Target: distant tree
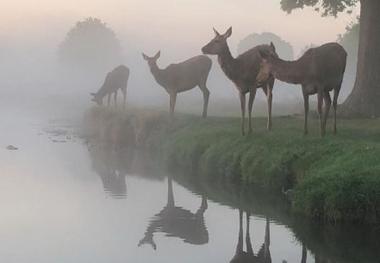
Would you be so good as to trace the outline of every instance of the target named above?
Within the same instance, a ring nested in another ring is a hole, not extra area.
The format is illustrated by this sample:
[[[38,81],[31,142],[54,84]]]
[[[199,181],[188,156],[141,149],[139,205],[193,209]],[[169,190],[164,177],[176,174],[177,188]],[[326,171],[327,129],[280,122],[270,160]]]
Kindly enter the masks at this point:
[[[58,53],[60,61],[64,64],[76,68],[81,68],[92,71],[95,70],[109,70],[122,60],[122,51],[120,43],[112,29],[111,29],[103,22],[99,19],[90,17],[82,21],[77,22],[75,26],[70,29],[62,43],[60,44]]]
[[[311,48],[317,47],[315,46],[317,45],[310,43],[312,44],[309,44],[302,48],[300,52],[298,57],[301,57],[305,52]]]
[[[354,88],[349,96],[343,104],[343,114],[353,116],[357,115],[371,117],[380,117],[380,47],[380,0],[281,0],[281,6],[283,10],[289,13],[293,10],[299,8],[303,8],[307,6],[313,7],[324,16],[330,15],[335,16],[339,13],[345,11],[351,12],[351,8],[360,3],[360,23],[359,44],[357,68],[357,73]]]
[[[264,32],[260,34],[254,33],[248,36],[239,42],[238,47],[238,53],[241,54],[250,49],[258,45],[264,44],[268,44],[271,42],[273,42],[276,48],[276,50],[279,56],[284,59],[289,60],[293,59],[294,55],[292,46],[287,42],[281,39],[280,37],[273,33],[268,32]]]

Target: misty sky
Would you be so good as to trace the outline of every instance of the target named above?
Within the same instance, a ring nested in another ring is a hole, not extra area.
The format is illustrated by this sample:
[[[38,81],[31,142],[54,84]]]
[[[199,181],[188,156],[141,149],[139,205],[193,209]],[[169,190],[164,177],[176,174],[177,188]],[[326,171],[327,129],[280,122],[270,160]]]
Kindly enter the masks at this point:
[[[358,9],[351,15],[342,14],[337,18],[321,18],[319,14],[309,9],[302,11],[297,11],[290,15],[280,10],[279,0],[149,0],[17,0],[2,0],[0,15],[0,37],[3,42],[13,43],[27,39],[29,43],[38,43],[42,40],[47,41],[59,42],[70,27],[77,21],[89,16],[99,17],[112,27],[122,42],[124,47],[129,47],[134,50],[154,51],[158,49],[166,50],[183,48],[193,53],[199,52],[199,47],[212,37],[212,26],[222,31],[232,24],[234,30],[230,43],[235,46],[231,48],[234,53],[237,42],[248,34],[255,32],[271,31],[279,35],[293,45],[297,53],[302,47],[311,43],[317,44],[335,40],[338,34],[344,32],[344,27],[358,15]]]

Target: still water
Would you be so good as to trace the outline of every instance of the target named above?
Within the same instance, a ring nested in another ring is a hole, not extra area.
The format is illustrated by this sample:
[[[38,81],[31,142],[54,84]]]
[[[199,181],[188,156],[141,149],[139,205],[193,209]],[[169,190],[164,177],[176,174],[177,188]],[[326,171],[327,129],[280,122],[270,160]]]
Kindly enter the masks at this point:
[[[23,113],[2,114],[0,145],[0,256],[1,262],[13,263],[72,262],[166,262],[285,262],[379,262],[378,241],[374,241],[377,229],[349,230],[332,227],[320,227],[313,223],[295,219],[271,207],[262,209],[258,200],[260,213],[254,209],[247,209],[251,201],[241,197],[245,205],[240,205],[240,201],[218,198],[218,193],[197,189],[149,166],[139,154],[129,149],[115,151],[103,146],[91,144],[77,136],[78,125],[65,120],[40,120]],[[8,144],[14,145],[18,150],[6,150]],[[239,193],[228,193],[232,196],[239,196]],[[212,184],[205,188],[213,189]],[[15,114],[21,117],[14,118]]]

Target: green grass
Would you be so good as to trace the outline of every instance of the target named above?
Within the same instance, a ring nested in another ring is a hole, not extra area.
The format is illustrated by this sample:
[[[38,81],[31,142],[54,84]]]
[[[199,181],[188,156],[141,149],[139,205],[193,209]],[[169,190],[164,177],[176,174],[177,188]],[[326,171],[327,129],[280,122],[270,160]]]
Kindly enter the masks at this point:
[[[330,130],[325,138],[319,138],[318,120],[311,120],[309,127],[310,135],[303,136],[303,119],[295,117],[282,117],[274,118],[273,132],[266,132],[266,119],[254,118],[254,133],[244,137],[240,135],[240,118],[224,118],[212,117],[205,120],[190,115],[178,115],[173,122],[164,121],[161,125],[146,125],[150,130],[145,142],[147,148],[155,152],[167,165],[196,174],[212,182],[226,179],[241,182],[248,186],[260,187],[268,192],[281,194],[281,188],[292,188],[294,192],[292,203],[292,211],[320,220],[333,221],[344,221],[377,222],[380,217],[380,126],[379,120],[338,120],[338,136],[332,135]]]

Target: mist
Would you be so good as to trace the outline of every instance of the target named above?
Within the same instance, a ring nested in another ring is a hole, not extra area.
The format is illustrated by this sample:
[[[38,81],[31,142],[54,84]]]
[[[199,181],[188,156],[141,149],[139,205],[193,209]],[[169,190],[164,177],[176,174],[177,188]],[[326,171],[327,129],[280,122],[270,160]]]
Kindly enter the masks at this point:
[[[176,1],[166,0],[153,3],[149,1],[80,1],[50,1],[40,0],[33,3],[25,1],[7,2],[1,12],[0,25],[0,99],[3,105],[28,108],[33,111],[55,113],[72,111],[74,116],[92,105],[89,94],[98,90],[102,84],[107,73],[120,64],[125,64],[131,71],[128,87],[128,105],[134,107],[153,107],[167,109],[168,97],[164,89],[157,84],[152,76],[146,63],[142,58],[141,52],[152,55],[161,49],[161,57],[158,62],[159,67],[164,68],[172,63],[177,63],[199,54],[201,49],[213,36],[213,26],[223,33],[230,25],[234,28],[229,43],[232,54],[237,57],[239,42],[250,34],[268,32],[275,34],[291,45],[296,59],[306,45],[316,45],[331,41],[336,41],[338,34],[344,33],[345,26],[356,17],[357,9],[351,14],[343,14],[336,18],[322,18],[318,13],[308,9],[288,15],[280,9],[279,3],[266,1],[206,1]],[[89,17],[98,18],[114,32],[120,44],[122,54],[100,69],[94,70],[88,69],[86,65],[63,67],[58,55],[59,47],[69,31],[79,22]],[[208,82],[208,87],[211,92],[210,101],[210,114],[218,115],[223,108],[227,115],[238,114],[238,94],[233,84],[222,73],[216,59],[212,57],[213,65]],[[285,112],[280,104],[291,104],[289,111],[293,113],[302,101],[300,88],[293,85],[282,85],[277,80],[274,89],[274,113]],[[177,106],[179,111],[200,112],[201,93],[198,88],[179,95]],[[258,113],[265,111],[264,97],[262,92],[258,92],[258,98],[255,104]],[[343,94],[347,94],[353,83],[346,83]],[[301,17],[307,17],[307,23],[299,23]]]

